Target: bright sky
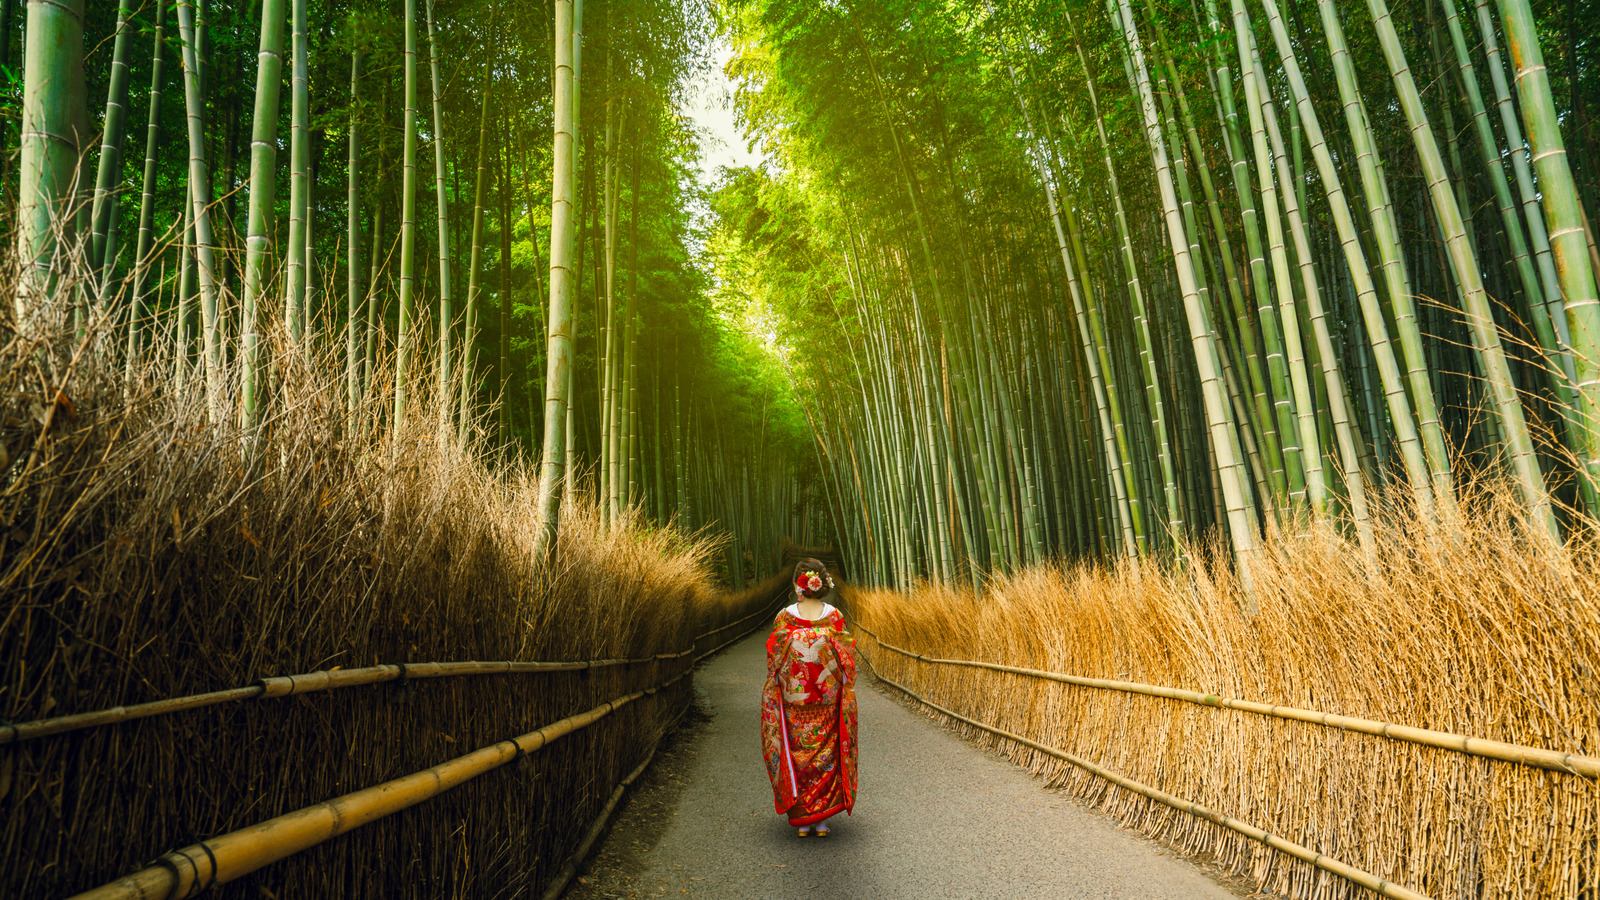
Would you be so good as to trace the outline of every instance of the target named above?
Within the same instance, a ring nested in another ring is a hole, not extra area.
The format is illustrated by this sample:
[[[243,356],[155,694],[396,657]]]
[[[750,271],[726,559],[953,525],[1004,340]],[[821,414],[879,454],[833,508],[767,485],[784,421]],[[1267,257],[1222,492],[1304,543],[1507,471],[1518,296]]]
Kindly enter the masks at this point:
[[[723,72],[733,52],[721,36],[715,38],[711,51],[714,65],[698,83],[690,99],[688,114],[702,129],[703,181],[709,184],[719,166],[757,166],[766,159],[763,153],[749,151],[746,140],[735,122],[733,103],[734,85]]]

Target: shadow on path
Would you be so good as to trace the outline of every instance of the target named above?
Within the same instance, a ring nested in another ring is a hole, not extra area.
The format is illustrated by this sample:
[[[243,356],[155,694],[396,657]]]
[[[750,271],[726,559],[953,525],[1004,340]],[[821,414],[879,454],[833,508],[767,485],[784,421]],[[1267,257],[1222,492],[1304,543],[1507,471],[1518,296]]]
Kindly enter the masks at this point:
[[[565,895],[574,900],[638,897],[761,898],[931,898],[1147,898],[1151,900],[1228,900],[1245,895],[1214,880],[1195,864],[1042,786],[1022,769],[980,750],[888,697],[895,692],[864,677],[858,687],[860,726],[860,792],[853,816],[831,819],[831,837],[801,839],[775,811],[760,752],[758,701],[764,674],[764,632],[730,648],[695,674],[702,711],[671,737],[591,861],[590,872]]]

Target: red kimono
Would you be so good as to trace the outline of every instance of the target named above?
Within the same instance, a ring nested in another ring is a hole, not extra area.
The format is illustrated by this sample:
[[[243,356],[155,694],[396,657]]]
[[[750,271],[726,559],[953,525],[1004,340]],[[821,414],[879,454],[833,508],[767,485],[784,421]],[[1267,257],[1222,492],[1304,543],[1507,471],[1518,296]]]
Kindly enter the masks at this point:
[[[791,826],[811,825],[852,809],[857,787],[857,729],[854,646],[841,612],[825,603],[823,618],[814,621],[800,618],[792,605],[779,612],[767,644],[768,675],[762,694],[763,753],[774,790],[776,811],[788,815]]]

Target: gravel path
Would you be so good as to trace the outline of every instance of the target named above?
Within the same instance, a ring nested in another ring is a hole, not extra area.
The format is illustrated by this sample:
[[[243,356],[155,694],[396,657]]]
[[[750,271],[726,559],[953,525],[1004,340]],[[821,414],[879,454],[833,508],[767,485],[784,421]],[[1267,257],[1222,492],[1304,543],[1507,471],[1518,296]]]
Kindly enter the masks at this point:
[[[834,817],[828,839],[800,838],[775,811],[760,752],[758,695],[764,676],[763,633],[735,646],[695,674],[705,712],[670,740],[623,810],[584,878],[567,895],[570,900],[674,896],[709,898],[1009,898],[1141,898],[1145,900],[1231,900],[1243,895],[1184,858],[1043,787],[1026,772],[969,744],[890,697],[897,693],[864,677],[859,685],[860,792],[853,816]]]

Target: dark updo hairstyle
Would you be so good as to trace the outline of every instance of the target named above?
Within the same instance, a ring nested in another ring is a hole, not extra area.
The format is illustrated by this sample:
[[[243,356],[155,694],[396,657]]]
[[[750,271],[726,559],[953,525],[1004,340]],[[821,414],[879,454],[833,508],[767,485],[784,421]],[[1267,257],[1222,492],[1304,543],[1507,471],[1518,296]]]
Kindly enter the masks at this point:
[[[822,562],[814,558],[807,558],[799,561],[794,571],[794,586],[799,594],[811,599],[820,599],[831,595],[834,586],[833,580],[826,567]],[[810,575],[820,577],[821,587],[814,589],[808,585]]]

